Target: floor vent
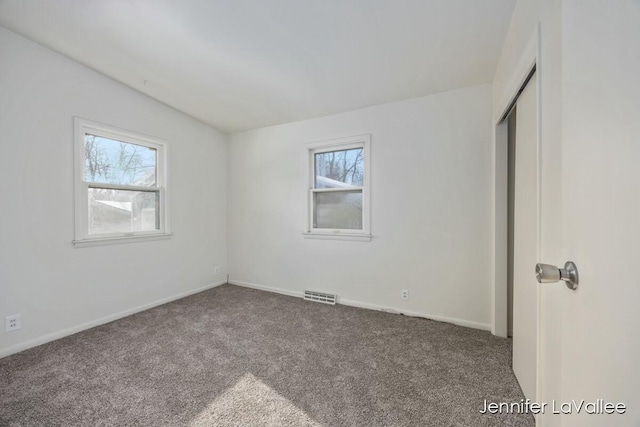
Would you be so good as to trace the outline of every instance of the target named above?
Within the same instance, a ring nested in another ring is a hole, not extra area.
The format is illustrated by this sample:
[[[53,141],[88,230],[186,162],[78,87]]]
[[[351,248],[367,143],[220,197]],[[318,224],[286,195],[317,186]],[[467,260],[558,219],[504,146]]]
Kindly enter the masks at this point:
[[[328,304],[335,305],[337,297],[335,294],[331,294],[313,291],[305,290],[304,295],[304,299],[309,301],[313,301]]]

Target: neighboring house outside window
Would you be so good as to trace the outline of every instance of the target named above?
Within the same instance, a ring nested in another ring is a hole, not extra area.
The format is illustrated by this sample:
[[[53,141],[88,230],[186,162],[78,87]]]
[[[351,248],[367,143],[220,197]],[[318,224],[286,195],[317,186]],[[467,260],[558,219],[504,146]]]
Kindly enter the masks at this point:
[[[74,242],[77,246],[166,238],[170,236],[166,209],[166,143],[157,139],[78,118],[74,118],[75,138],[75,218],[76,234]]]
[[[316,238],[369,241],[371,239],[370,228],[370,134],[313,143],[308,145],[310,170],[308,230],[303,235],[308,238]]]

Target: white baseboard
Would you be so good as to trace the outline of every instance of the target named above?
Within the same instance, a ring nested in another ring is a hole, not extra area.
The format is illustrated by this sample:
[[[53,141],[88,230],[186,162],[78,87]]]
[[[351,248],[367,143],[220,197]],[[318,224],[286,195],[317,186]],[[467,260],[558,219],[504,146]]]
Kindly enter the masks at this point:
[[[227,281],[222,281],[158,300],[107,316],[69,328],[54,332],[26,342],[14,345],[4,349],[0,349],[0,358],[4,357],[68,336],[127,316],[195,294],[224,284]]]
[[[386,307],[374,304],[342,299],[338,298],[338,302],[344,305],[368,309],[386,312],[389,313],[401,314],[412,317],[418,317],[457,325],[471,328],[489,331],[491,330],[490,324],[485,324],[461,319],[442,316],[396,308]]]
[[[492,325],[488,324],[461,319],[429,314],[420,312],[410,311],[399,308],[386,307],[374,304],[339,298],[338,296],[338,304],[396,314],[402,314],[407,316],[424,318],[432,320],[444,322],[480,330],[490,331]],[[230,279],[228,283],[239,286],[280,294],[302,298],[304,293],[301,291],[295,291],[261,285],[253,283]]]
[[[302,291],[293,291],[284,289],[265,286],[247,282],[229,279],[228,283],[234,285],[254,289],[291,296],[298,297],[302,298],[304,294]]]

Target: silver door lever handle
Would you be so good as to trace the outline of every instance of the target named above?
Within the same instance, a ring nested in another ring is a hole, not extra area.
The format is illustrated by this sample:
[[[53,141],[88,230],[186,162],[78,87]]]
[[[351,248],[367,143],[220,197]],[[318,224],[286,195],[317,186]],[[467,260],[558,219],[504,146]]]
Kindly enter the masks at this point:
[[[573,290],[577,289],[579,281],[578,271],[575,263],[569,261],[565,263],[564,268],[559,268],[553,265],[537,263],[536,268],[536,278],[539,283],[554,283],[563,280],[568,288]]]

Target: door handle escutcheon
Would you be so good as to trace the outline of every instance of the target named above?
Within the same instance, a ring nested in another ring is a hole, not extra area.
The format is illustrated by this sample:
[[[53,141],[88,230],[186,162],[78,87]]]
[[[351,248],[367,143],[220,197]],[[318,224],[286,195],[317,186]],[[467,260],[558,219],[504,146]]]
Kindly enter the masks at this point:
[[[559,268],[553,265],[537,263],[536,268],[536,278],[539,283],[553,283],[561,280],[565,281],[567,287],[572,290],[577,289],[579,281],[578,271],[576,265],[571,260],[565,263],[564,268]]]

